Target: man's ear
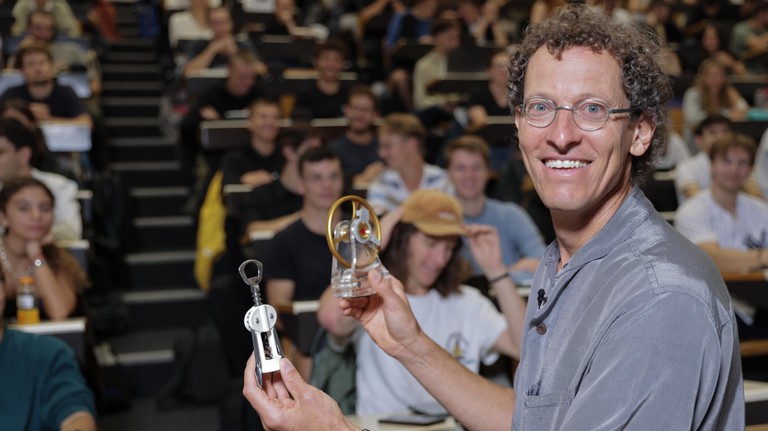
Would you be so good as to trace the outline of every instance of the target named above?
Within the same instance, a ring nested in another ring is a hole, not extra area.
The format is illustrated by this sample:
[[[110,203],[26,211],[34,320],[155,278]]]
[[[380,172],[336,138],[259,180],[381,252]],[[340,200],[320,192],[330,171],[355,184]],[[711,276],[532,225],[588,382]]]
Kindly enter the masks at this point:
[[[650,147],[653,136],[656,126],[644,116],[635,122],[633,126],[633,139],[629,151],[631,155],[638,157],[646,153]]]

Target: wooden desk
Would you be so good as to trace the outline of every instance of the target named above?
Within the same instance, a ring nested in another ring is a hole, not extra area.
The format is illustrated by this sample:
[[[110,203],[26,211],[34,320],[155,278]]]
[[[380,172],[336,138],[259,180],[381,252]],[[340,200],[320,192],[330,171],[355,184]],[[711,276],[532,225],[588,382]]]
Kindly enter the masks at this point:
[[[87,322],[85,317],[77,317],[59,321],[44,321],[38,324],[26,325],[9,324],[8,327],[24,332],[42,335],[50,335],[61,339],[72,348],[79,363],[85,364],[86,341],[85,336]]]
[[[395,43],[389,50],[389,56],[391,63],[397,64],[402,62],[409,63],[414,63],[430,51],[434,46],[430,44],[421,44],[414,41],[409,41],[405,38],[402,38]]]
[[[734,121],[731,127],[733,132],[740,133],[744,134],[753,138],[757,142],[759,143],[763,134],[768,127],[768,120],[752,120],[748,121]]]
[[[198,96],[204,94],[214,88],[220,83],[224,82],[228,76],[228,70],[225,68],[212,68],[210,69],[204,69],[191,72],[187,78],[186,86],[188,91],[193,95]]]
[[[428,93],[468,93],[473,89],[488,83],[488,78],[486,73],[482,72],[450,72],[442,79],[432,83],[427,86]]]
[[[311,67],[317,43],[313,38],[298,38],[293,36],[281,35],[269,35],[265,34],[261,35],[249,34],[253,41],[261,57],[269,61],[277,59],[280,60],[287,60]]]
[[[415,425],[383,424],[378,422],[378,418],[386,415],[380,416],[348,416],[349,420],[359,427],[367,429],[371,431],[461,431],[464,429],[450,416],[441,423],[427,426]]]
[[[764,382],[745,380],[744,385],[745,409],[745,417],[746,425],[753,425],[757,427],[747,427],[748,430],[768,430],[768,383]],[[763,424],[761,427],[757,424]]]
[[[768,270],[762,270],[748,273],[728,273],[722,275],[730,294],[752,306],[768,309]]]
[[[211,151],[223,151],[241,148],[250,141],[250,133],[247,128],[248,124],[248,120],[217,120],[213,121],[203,121],[200,126],[201,132],[201,144],[204,149]],[[343,118],[335,118],[331,119],[314,119],[310,121],[309,126],[322,132],[328,141],[332,140],[342,134],[346,129],[348,125],[348,121]],[[283,119],[280,123],[280,128],[286,128],[295,125],[291,119]]]
[[[501,49],[495,45],[487,46],[474,46],[464,45],[450,52],[448,56],[447,65],[448,72],[481,72],[484,74],[488,67],[491,57]]]

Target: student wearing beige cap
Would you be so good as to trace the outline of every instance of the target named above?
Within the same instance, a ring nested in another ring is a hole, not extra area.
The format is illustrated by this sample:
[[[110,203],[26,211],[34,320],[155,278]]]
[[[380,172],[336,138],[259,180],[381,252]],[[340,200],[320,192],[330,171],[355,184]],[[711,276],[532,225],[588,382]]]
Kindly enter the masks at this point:
[[[481,363],[493,363],[498,352],[518,358],[525,304],[518,296],[503,264],[497,235],[491,226],[464,226],[460,204],[455,198],[439,190],[425,189],[414,192],[394,214],[399,218],[391,231],[381,257],[384,265],[392,275],[403,282],[409,302],[423,331],[471,371],[477,372]],[[436,401],[404,367],[378,347],[354,318],[343,316],[329,289],[322,297],[318,318],[331,336],[331,346],[340,349],[353,342],[357,356],[357,415],[367,415],[403,411],[411,405]],[[498,293],[503,314],[498,312],[494,305],[476,289],[460,284],[470,269],[459,253],[462,246],[461,236],[467,236],[470,248]]]

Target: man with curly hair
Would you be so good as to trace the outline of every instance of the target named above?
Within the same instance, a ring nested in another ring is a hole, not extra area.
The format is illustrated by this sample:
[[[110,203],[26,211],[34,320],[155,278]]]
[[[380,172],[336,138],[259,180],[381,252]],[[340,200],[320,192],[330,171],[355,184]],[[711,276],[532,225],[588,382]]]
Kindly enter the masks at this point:
[[[414,319],[399,282],[391,277],[368,276],[378,295],[341,300],[342,312],[356,318],[381,348],[403,364],[465,428],[489,430],[701,429],[736,430],[744,429],[744,403],[737,331],[730,299],[716,266],[699,250],[677,233],[654,209],[637,185],[652,169],[654,156],[664,145],[664,107],[672,92],[658,61],[661,47],[653,33],[639,27],[618,23],[580,4],[560,8],[553,17],[531,28],[510,62],[510,95],[524,163],[543,202],[550,208],[557,239],[545,251],[534,277],[522,335],[522,356],[512,389],[499,387],[470,373],[424,334]],[[314,429],[359,430],[322,394],[300,381],[289,361],[282,361],[281,370],[262,390],[255,384],[253,359],[246,368],[244,393],[269,429],[300,429],[307,423],[315,423]]]

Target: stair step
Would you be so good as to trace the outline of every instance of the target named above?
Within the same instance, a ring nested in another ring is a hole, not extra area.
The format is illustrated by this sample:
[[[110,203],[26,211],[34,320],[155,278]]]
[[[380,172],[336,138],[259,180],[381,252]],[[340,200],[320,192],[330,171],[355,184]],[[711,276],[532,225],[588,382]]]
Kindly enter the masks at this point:
[[[107,128],[108,133],[110,137],[154,137],[161,136],[162,132],[161,127],[163,122],[157,117],[138,117],[133,116],[129,117],[117,117],[105,118],[104,123]]]
[[[104,82],[102,92],[103,97],[116,96],[133,96],[137,97],[144,96],[158,96],[162,94],[163,88],[161,82],[133,81],[122,81],[120,82]]]
[[[174,250],[183,249],[194,249],[195,245],[195,239],[194,222],[192,216],[165,216],[163,217],[148,217],[134,218],[133,223],[136,232],[135,245],[138,250],[147,251]]]
[[[139,290],[133,290],[122,293],[122,299],[129,306],[132,322],[132,330],[168,328],[181,326],[186,327],[196,327],[211,319],[207,301],[207,296],[205,292],[195,287],[182,288]]]
[[[120,63],[106,64],[102,68],[102,81],[123,81],[127,80],[136,81],[152,81],[156,82],[160,76],[160,67],[156,64],[138,64],[130,65]],[[148,50],[152,48],[141,48]]]
[[[113,138],[109,142],[109,151],[111,156],[111,160],[128,161],[150,161],[173,160],[177,159],[177,151],[176,144],[171,140],[165,137],[156,137]]]
[[[176,286],[180,284],[194,285],[193,268],[195,254],[194,250],[185,250],[181,251],[164,251],[133,253],[126,255],[125,259],[127,266],[127,286],[138,288]]]
[[[123,39],[115,41],[109,43],[109,48],[111,52],[128,51],[130,52],[135,51],[139,51],[150,50],[155,49],[156,45],[153,41],[144,39],[123,37]]]
[[[172,328],[134,331],[108,340],[115,360],[120,367],[120,373],[130,385],[130,389],[135,396],[154,396],[173,374],[174,370],[174,358],[173,347],[176,339],[191,329],[178,327]]]
[[[102,108],[105,116],[112,117],[150,117],[157,118],[160,114],[160,97],[114,97],[106,97],[102,99]]]
[[[119,30],[122,36],[127,37],[134,38],[138,38],[140,35],[138,26],[134,25],[130,25],[132,26],[121,26],[120,25]],[[148,39],[147,40],[152,42],[152,40]]]
[[[140,64],[145,63],[156,64],[158,60],[156,52],[118,52],[110,52],[104,62],[105,64],[116,63]]]
[[[118,172],[126,185],[130,188],[134,187],[173,186],[188,186],[190,175],[186,174],[181,171],[181,163],[176,161],[157,161],[155,162],[116,162],[109,164],[110,168]]]
[[[97,424],[99,430],[122,431],[132,431],[136,430],[147,431],[190,430],[219,430],[219,413],[217,405],[196,405],[192,408],[178,408],[167,410],[159,410],[154,397],[133,398],[129,409],[116,412],[99,412]]]
[[[178,215],[184,205],[189,197],[190,191],[190,187],[155,187],[151,188],[135,188],[130,190],[135,214],[140,217],[150,217],[159,216]]]

